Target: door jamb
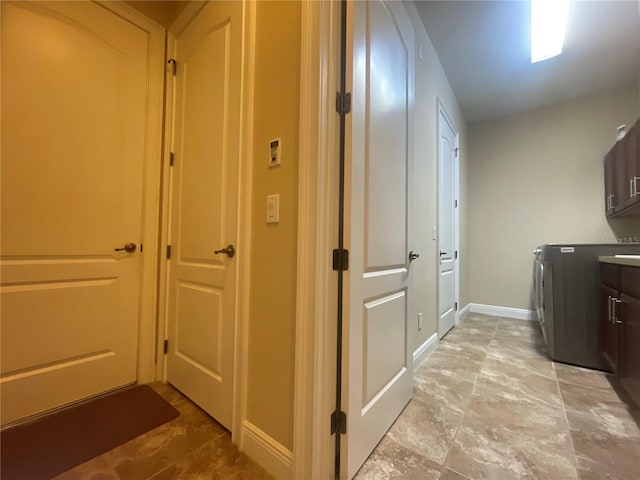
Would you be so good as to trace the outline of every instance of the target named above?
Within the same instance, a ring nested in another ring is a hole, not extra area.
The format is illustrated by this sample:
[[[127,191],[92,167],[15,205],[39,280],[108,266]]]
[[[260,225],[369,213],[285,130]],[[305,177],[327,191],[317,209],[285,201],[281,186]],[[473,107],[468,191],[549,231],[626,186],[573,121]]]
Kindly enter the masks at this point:
[[[298,223],[294,407],[293,478],[332,478],[334,447],[331,436],[330,419],[334,406],[335,391],[336,327],[332,320],[337,307],[337,278],[332,269],[332,253],[337,235],[339,179],[338,150],[339,117],[335,110],[335,95],[339,88],[340,61],[340,2],[302,2],[302,29],[300,104],[300,134],[298,194]]]
[[[458,326],[460,319],[460,304],[459,300],[460,294],[460,259],[461,255],[460,248],[460,211],[461,207],[460,198],[460,147],[459,140],[460,136],[459,131],[444,105],[445,104],[439,96],[436,102],[437,103],[436,116],[436,135],[437,183],[438,187],[437,194],[437,201],[439,206],[440,198],[440,160],[440,115],[442,115],[455,132],[455,148],[458,148],[458,153],[455,158],[453,167],[454,181],[454,197],[457,202],[457,208],[454,208],[454,217],[453,221],[454,229],[454,248],[458,253],[457,258],[454,259],[454,273],[455,277],[454,294],[454,302],[457,302],[458,308],[454,310],[454,324]],[[439,299],[440,285],[440,276],[438,267],[437,284],[437,288],[436,317],[438,321],[437,331],[439,336],[440,328]],[[440,237],[440,230],[439,208],[437,208],[438,242]],[[437,254],[438,248],[435,249]]]
[[[146,94],[146,118],[143,190],[143,202],[140,244],[145,246],[141,254],[140,297],[139,301],[138,332],[137,383],[148,383],[157,379],[156,358],[156,346],[158,302],[158,291],[157,287],[158,269],[159,235],[158,221],[160,216],[161,178],[161,166],[158,160],[162,156],[163,142],[163,112],[164,104],[163,63],[165,48],[165,29],[159,24],[124,2],[97,1],[98,4],[131,23],[147,34],[149,45],[147,56],[148,81]]]

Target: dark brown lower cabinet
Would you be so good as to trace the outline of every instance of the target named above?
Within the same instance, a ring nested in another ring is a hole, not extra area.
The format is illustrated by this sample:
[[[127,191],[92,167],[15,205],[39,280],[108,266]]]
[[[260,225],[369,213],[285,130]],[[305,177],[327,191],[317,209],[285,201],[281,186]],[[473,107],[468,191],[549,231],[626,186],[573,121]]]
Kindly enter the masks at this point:
[[[640,267],[600,263],[600,269],[601,273],[600,350],[606,363],[617,376],[636,404],[640,406]]]
[[[600,322],[600,351],[606,363],[612,372],[617,374],[619,370],[620,342],[620,328],[612,316],[612,303],[618,294],[618,290],[602,284],[601,289],[601,313],[600,318],[605,320]]]

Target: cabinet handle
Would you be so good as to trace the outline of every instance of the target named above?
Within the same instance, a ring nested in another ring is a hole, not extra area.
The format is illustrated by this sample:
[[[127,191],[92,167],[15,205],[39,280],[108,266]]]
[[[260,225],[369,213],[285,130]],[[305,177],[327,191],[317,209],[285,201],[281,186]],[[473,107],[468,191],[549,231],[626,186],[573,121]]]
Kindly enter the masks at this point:
[[[609,294],[608,299],[608,316],[607,321],[610,323],[612,323],[612,304],[611,302],[612,298]]]
[[[622,320],[618,317],[616,305],[620,304],[623,302],[619,299],[614,297],[613,308],[614,324],[623,324]]]
[[[632,198],[636,196],[638,196],[639,192],[638,191],[637,182],[640,178],[639,176],[635,176],[630,179],[630,197]]]

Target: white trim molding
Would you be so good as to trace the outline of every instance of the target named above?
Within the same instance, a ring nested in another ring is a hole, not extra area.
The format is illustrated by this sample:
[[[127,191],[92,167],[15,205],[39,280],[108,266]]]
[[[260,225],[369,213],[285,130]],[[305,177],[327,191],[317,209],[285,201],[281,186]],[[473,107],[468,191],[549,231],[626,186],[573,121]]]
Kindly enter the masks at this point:
[[[414,372],[418,369],[423,362],[435,351],[439,343],[438,336],[437,332],[435,332],[421,345],[413,352],[413,368]]]
[[[469,304],[471,312],[515,319],[530,321],[534,319],[534,311],[523,309],[482,304],[471,303]]]
[[[238,188],[238,248],[242,255],[237,257],[238,265],[236,304],[234,339],[234,366],[232,436],[232,443],[243,446],[244,423],[246,419],[249,339],[251,260],[251,234],[252,214],[251,210],[252,192],[252,181],[243,181],[243,179],[253,179],[253,140],[255,73],[256,1],[248,0],[243,3],[243,17],[241,93],[240,123],[241,127],[239,177]]]
[[[335,324],[337,277],[331,269],[331,254],[336,238],[338,185],[337,178],[337,143],[335,104],[339,54],[339,2],[303,2],[301,8],[301,51],[298,210],[297,277],[296,305],[293,448],[293,479],[331,479],[333,464],[333,444],[330,429],[330,416],[335,407]]]
[[[459,317],[460,321],[463,321],[467,314],[471,312],[471,304],[469,303],[463,308],[459,311]]]
[[[243,450],[249,457],[255,461],[269,473],[279,480],[287,480],[293,478],[293,454],[292,452],[249,421],[245,421],[243,427]]]

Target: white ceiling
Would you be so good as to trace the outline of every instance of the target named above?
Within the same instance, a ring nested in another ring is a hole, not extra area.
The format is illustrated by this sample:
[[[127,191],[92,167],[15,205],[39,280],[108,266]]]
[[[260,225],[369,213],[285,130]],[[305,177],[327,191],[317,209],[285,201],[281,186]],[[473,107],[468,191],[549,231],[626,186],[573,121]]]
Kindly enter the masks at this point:
[[[637,82],[640,70],[640,0],[573,0],[563,53],[555,58],[535,64],[530,64],[530,4],[528,0],[503,0],[449,1],[415,0],[416,6],[466,118],[469,123],[495,118],[604,91]]]

